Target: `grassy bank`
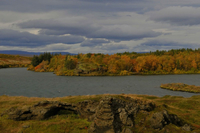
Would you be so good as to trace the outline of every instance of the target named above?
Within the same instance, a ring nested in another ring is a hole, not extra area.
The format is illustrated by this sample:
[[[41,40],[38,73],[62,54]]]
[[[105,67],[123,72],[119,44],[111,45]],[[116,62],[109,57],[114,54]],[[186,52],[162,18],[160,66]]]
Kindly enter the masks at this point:
[[[181,83],[171,83],[167,84],[161,84],[161,86],[160,87],[164,89],[167,89],[175,91],[183,91],[187,92],[200,93],[200,86],[190,85],[185,84]]]
[[[57,115],[47,120],[40,120],[16,121],[7,119],[8,115],[4,115],[0,117],[0,129],[1,133],[22,133],[20,132],[27,133],[48,133],[52,132],[59,133],[87,133],[87,130],[91,123],[84,119],[79,118],[79,116],[75,114],[65,115],[60,112],[60,115]],[[153,112],[165,109],[171,114],[175,114],[182,119],[188,123],[192,125],[193,131],[191,131],[196,133],[200,132],[200,106],[195,106],[200,104],[200,95],[187,98],[172,96],[168,96],[160,97],[144,95],[134,95],[128,94],[130,95],[113,95],[111,96],[121,98],[126,97],[130,97],[134,99],[142,100],[146,101],[155,102],[156,106],[155,110],[149,114],[150,116]],[[31,106],[37,103],[37,102],[46,100],[51,101],[57,101],[71,103],[76,103],[85,100],[91,100],[89,99],[97,100],[101,99],[104,95],[89,95],[87,96],[72,96],[57,98],[41,98],[31,97],[31,98],[19,96],[18,97],[6,96],[0,96],[0,114],[5,112],[12,107],[16,108],[17,107]],[[167,125],[164,130],[156,131],[152,129],[148,129],[148,132],[178,132],[176,133],[184,132],[180,128],[173,125]],[[146,132],[142,129],[145,127],[140,126],[141,118],[143,114],[139,113],[137,118],[139,118],[135,120],[135,128],[132,130],[135,132]],[[145,124],[148,125],[148,123]]]
[[[17,55],[10,55],[4,54],[0,54],[0,68],[4,68],[19,67],[28,67],[31,63],[31,59],[30,57],[26,57]]]

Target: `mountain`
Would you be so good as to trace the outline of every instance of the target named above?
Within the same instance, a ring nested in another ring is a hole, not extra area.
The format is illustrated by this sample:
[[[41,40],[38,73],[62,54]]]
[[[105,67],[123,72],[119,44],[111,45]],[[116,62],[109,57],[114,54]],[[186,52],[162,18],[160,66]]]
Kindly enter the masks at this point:
[[[41,53],[45,53],[43,52],[29,52],[25,51],[11,50],[0,50],[0,54],[7,54],[16,55],[27,56],[40,55]],[[66,52],[51,52],[49,53],[56,54],[60,54],[64,55],[68,54],[73,55],[77,55],[72,53]]]

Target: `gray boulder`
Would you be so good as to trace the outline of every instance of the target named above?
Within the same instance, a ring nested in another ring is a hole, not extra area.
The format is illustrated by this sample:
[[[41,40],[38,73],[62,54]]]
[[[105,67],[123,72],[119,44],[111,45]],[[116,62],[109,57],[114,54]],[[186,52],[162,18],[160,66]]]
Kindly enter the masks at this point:
[[[177,115],[173,114],[168,114],[167,110],[162,110],[164,111],[154,113],[150,119],[151,127],[155,129],[160,129],[158,130],[162,129],[165,125],[167,125],[171,123],[177,126],[182,128],[182,130],[189,131],[191,131],[192,130],[190,125],[185,122],[178,117]]]

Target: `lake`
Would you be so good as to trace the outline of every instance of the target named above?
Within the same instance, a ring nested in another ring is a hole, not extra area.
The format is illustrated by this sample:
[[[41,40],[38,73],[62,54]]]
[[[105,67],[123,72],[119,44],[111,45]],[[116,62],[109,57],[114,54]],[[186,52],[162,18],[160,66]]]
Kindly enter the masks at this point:
[[[18,96],[37,97],[62,97],[72,95],[83,95],[106,94],[143,94],[161,96],[170,95],[188,97],[195,95],[200,95],[193,93],[172,91],[163,89],[160,88],[161,83],[173,83],[179,82],[188,84],[193,85],[200,85],[200,74],[166,75],[150,75],[146,76],[142,75],[122,76],[95,76],[91,77],[69,76],[57,76],[51,72],[47,72],[39,73],[40,72],[27,71],[26,68],[8,68],[6,69],[0,69],[0,95]]]

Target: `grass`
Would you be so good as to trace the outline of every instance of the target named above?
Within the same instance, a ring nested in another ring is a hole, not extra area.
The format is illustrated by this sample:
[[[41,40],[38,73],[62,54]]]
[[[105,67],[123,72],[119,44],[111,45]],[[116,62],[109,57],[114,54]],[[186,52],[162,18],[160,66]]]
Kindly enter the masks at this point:
[[[161,84],[161,86],[160,87],[164,89],[167,89],[175,91],[183,91],[187,92],[200,93],[200,86],[190,85],[185,84],[181,83],[171,83],[167,84]]]
[[[156,112],[165,109],[171,114],[176,114],[180,118],[192,125],[193,131],[191,131],[196,133],[200,132],[200,106],[196,106],[200,104],[200,95],[193,96],[189,98],[185,98],[178,96],[169,96],[169,95],[162,97],[152,96],[146,95],[122,94],[120,95],[110,95],[123,100],[127,99],[123,97],[128,97],[148,102],[155,102],[156,106],[155,110],[147,114],[140,112],[137,116],[135,120],[135,126],[132,130],[137,133],[143,133],[147,132],[151,133],[158,132],[171,132],[176,133],[184,132],[180,128],[172,124],[166,126],[163,130],[158,131],[152,130],[154,129],[149,128],[149,124],[147,120],[148,120],[151,115]],[[21,132],[26,133],[48,133],[52,132],[59,133],[87,133],[87,130],[91,123],[85,119],[81,119],[78,115],[74,114],[67,115],[60,112],[59,114],[47,120],[43,120],[39,121],[37,120],[19,121],[15,121],[7,119],[8,115],[3,115],[0,119],[0,133],[19,133]],[[0,96],[0,114],[4,112],[10,108],[13,107],[31,106],[40,101],[48,100],[51,101],[58,101],[72,103],[77,103],[81,101],[93,99],[91,100],[99,100],[104,96],[109,94],[103,95],[96,95],[78,96],[74,96],[51,98],[45,98],[29,97],[31,98],[20,96]]]

